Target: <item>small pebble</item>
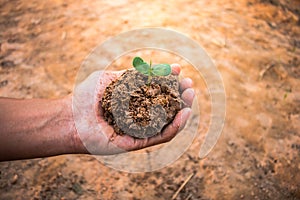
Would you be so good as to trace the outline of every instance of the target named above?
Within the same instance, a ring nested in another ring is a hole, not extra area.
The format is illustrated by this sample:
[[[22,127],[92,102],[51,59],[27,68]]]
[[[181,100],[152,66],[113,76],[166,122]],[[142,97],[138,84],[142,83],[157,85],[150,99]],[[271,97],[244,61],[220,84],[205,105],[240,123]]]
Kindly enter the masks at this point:
[[[15,184],[16,183],[18,179],[18,175],[16,174],[15,174],[12,179],[11,184]]]

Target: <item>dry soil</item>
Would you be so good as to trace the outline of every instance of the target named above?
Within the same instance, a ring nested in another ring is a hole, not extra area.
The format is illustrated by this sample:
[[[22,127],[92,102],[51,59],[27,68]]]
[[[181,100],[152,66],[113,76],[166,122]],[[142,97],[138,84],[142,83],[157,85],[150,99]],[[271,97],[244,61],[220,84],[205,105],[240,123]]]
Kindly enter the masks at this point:
[[[61,97],[72,92],[77,71],[85,57],[93,48],[111,36],[135,28],[159,26],[174,29],[187,35],[202,45],[213,59],[222,76],[226,90],[226,121],[222,135],[216,146],[206,159],[199,160],[198,153],[203,137],[209,125],[209,98],[205,97],[209,91],[197,91],[201,98],[200,102],[203,110],[199,135],[185,154],[171,165],[156,172],[132,174],[116,171],[101,164],[93,157],[85,155],[69,155],[40,159],[0,163],[0,199],[154,199],[171,199],[179,187],[190,175],[194,174],[175,199],[268,199],[272,200],[293,199],[300,199],[300,47],[300,0],[220,0],[216,1],[204,0],[152,1],[124,0],[111,1],[77,0],[0,0],[0,96],[23,98],[50,98]],[[193,77],[193,73],[186,72],[185,76]]]

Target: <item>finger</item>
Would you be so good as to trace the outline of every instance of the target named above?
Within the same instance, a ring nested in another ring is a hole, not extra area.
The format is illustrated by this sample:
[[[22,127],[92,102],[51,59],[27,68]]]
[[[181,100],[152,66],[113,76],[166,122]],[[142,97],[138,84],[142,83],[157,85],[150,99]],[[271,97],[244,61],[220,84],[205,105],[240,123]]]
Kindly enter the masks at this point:
[[[121,152],[128,151],[137,150],[142,148],[140,143],[142,143],[142,141],[136,143],[135,138],[134,138],[130,136],[125,134],[126,135],[116,135],[116,136],[112,142],[111,144],[110,142],[108,147],[110,148],[109,152],[119,153]]]
[[[109,71],[103,71],[103,77],[104,77],[110,80],[111,81],[106,81],[109,82],[110,82],[120,77],[126,70],[115,71],[111,71],[107,70]]]
[[[188,88],[191,88],[193,84],[193,83],[192,79],[188,78],[184,78],[184,79],[180,81],[180,91],[182,92]]]
[[[189,108],[183,108],[175,117],[175,118],[170,125],[169,125],[163,130],[162,134],[152,137],[148,139],[147,143],[145,143],[145,147],[152,146],[158,144],[164,143],[169,141],[175,137],[177,133],[183,129],[191,113],[191,109]]]
[[[107,85],[108,85],[114,80],[121,76],[125,71],[126,70],[116,71],[111,71],[108,70],[104,71],[97,71],[92,74],[97,74],[97,85],[96,92],[97,90],[99,94],[102,94],[104,91]]]
[[[194,99],[195,95],[194,89],[190,88],[186,89],[182,94],[181,97],[184,102],[185,102],[188,107],[191,107]]]
[[[183,108],[175,117],[175,118],[170,125],[169,125],[164,129],[162,133],[150,138],[140,139],[134,138],[127,135],[119,136],[115,137],[114,143],[117,144],[118,148],[114,149],[114,151],[115,152],[129,151],[142,149],[151,146],[167,142],[174,138],[178,132],[179,132],[184,128],[187,121],[191,113],[191,109],[189,108]],[[111,152],[114,148],[109,148]]]
[[[175,117],[171,124],[166,127],[162,133],[162,138],[166,139],[165,140],[165,141],[169,141],[179,132],[183,129],[191,113],[191,109],[189,108],[185,108],[180,111],[179,112]]]
[[[112,73],[118,76],[118,77],[122,75],[126,70],[121,70],[119,71],[112,71]]]
[[[114,149],[116,149],[115,152],[121,152],[128,151],[139,150],[159,143],[157,143],[152,142],[152,143],[149,142],[150,138],[145,138],[143,139],[139,138],[135,138],[125,134],[125,135],[120,136],[116,136],[116,138],[113,142],[116,144],[117,148]],[[113,149],[112,147],[111,149]]]
[[[181,68],[179,64],[175,63],[173,64],[171,64],[172,74],[175,75],[179,75],[181,70]]]

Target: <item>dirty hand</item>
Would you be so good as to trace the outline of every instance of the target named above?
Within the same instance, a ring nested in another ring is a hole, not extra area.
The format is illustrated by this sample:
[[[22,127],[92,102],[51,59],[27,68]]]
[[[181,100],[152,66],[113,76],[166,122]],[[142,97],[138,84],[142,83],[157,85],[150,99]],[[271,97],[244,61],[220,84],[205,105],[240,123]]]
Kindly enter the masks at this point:
[[[180,83],[181,98],[185,101],[186,107],[179,111],[172,122],[172,123],[165,127],[161,133],[149,138],[141,139],[134,138],[128,135],[123,135],[121,136],[116,134],[113,129],[103,118],[103,111],[101,105],[101,100],[106,87],[110,84],[111,81],[119,77],[124,71],[113,72],[111,71],[97,71],[92,74],[82,83],[75,89],[73,100],[74,119],[79,137],[88,152],[92,154],[105,155],[118,153],[140,149],[167,142],[174,138],[178,132],[180,132],[184,127],[191,113],[191,106],[195,95],[192,86],[192,80],[188,78],[183,79]],[[179,75],[180,71],[180,66],[177,64],[172,64],[172,74]]]

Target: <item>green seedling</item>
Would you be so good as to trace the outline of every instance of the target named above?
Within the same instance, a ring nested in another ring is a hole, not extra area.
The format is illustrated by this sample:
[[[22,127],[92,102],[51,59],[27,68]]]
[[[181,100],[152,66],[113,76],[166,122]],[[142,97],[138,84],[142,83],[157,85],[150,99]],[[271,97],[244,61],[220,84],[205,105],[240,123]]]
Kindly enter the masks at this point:
[[[171,72],[171,66],[168,64],[156,64],[152,66],[152,63],[150,59],[150,64],[147,63],[143,61],[143,59],[139,57],[135,57],[133,60],[133,65],[136,70],[143,74],[148,76],[148,79],[147,84],[150,85],[152,77],[155,76],[166,76],[170,74]]]

